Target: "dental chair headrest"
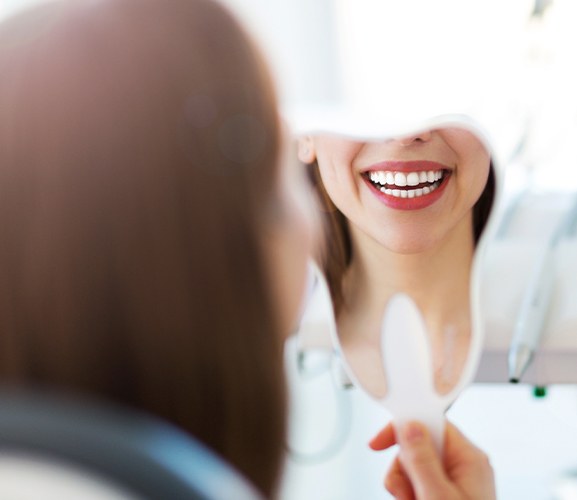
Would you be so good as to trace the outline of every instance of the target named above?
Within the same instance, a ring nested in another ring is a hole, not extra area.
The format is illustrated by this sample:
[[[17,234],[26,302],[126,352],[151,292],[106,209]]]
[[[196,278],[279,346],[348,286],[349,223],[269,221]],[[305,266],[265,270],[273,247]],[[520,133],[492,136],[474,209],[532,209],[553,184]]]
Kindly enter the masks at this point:
[[[3,465],[2,457],[21,456],[71,467],[129,494],[128,498],[171,500],[187,499],[220,500],[261,499],[254,487],[229,465],[197,440],[159,419],[133,411],[97,402],[86,402],[59,396],[25,392],[0,391],[0,469]],[[0,483],[0,499],[4,497]]]

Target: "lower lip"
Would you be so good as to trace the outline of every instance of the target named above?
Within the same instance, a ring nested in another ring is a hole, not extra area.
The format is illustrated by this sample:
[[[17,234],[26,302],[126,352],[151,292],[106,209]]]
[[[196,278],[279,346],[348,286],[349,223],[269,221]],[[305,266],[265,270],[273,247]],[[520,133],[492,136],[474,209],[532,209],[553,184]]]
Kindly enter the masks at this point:
[[[401,210],[417,210],[425,208],[435,203],[442,196],[452,174],[446,172],[441,183],[435,190],[427,194],[412,198],[402,198],[386,194],[381,191],[373,185],[369,179],[363,177],[363,179],[377,198],[387,206],[394,209]]]

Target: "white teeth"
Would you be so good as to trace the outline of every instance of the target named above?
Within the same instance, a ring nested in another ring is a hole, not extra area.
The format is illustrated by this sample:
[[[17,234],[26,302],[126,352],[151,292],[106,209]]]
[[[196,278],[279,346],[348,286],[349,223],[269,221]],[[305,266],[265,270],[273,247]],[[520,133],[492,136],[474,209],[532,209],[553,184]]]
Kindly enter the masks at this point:
[[[394,184],[400,187],[403,187],[407,185],[407,179],[405,174],[400,172],[396,172],[398,173],[395,173],[394,180],[395,180]]]
[[[436,171],[426,171],[403,173],[405,172],[379,171],[372,171],[368,173],[369,179],[375,184],[400,187],[413,186],[417,186],[420,184],[427,183],[431,184],[439,180],[443,177],[443,170],[438,170]]]
[[[410,186],[417,186],[420,182],[420,178],[419,174],[415,172],[410,172],[406,177],[407,185]]]
[[[393,189],[382,187],[381,186],[380,191],[388,195],[399,198],[416,198],[425,195],[429,194],[438,188],[441,182],[436,182],[429,187],[420,188],[416,189]]]

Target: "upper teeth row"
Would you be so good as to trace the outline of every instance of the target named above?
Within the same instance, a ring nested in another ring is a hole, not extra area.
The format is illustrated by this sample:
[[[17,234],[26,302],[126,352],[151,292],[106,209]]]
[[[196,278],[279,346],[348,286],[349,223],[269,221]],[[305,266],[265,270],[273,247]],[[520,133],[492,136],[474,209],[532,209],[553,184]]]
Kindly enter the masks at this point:
[[[370,180],[381,185],[394,185],[402,187],[405,186],[416,186],[422,183],[427,182],[431,183],[440,179],[444,173],[441,169],[437,171],[431,171],[411,172],[406,174],[402,172],[380,171],[370,171],[369,176]]]

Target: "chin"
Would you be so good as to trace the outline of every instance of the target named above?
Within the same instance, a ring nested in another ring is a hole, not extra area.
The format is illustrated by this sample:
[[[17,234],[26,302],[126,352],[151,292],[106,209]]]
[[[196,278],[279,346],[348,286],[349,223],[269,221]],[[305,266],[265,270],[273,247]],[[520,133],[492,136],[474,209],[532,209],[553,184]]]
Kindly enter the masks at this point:
[[[426,239],[422,237],[396,238],[392,241],[383,242],[383,245],[393,253],[403,255],[413,255],[425,253],[431,250],[435,247],[437,242],[432,239]]]

